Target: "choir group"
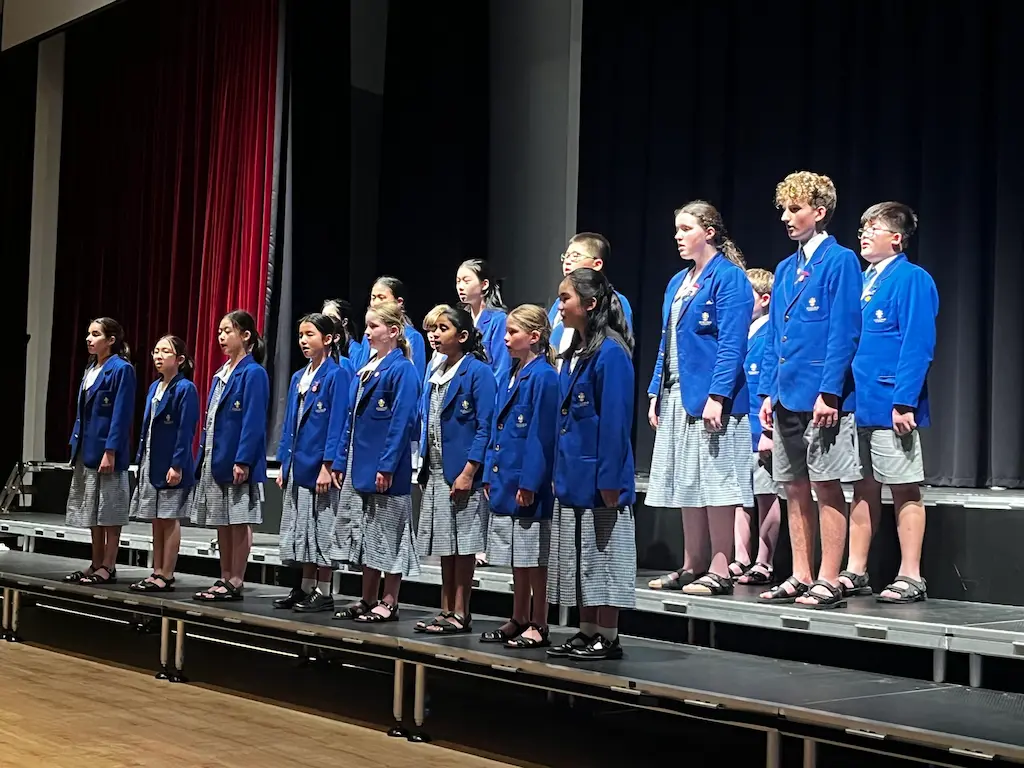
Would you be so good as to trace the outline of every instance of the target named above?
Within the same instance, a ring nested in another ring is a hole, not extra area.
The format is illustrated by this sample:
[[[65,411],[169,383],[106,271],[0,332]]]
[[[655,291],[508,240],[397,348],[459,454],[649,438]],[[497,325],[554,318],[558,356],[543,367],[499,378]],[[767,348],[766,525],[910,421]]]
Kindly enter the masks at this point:
[[[561,259],[564,277],[551,310],[528,304],[507,311],[486,261],[464,261],[456,275],[457,304],[435,306],[422,321],[432,354],[405,312],[403,283],[390,276],[375,281],[365,316],[357,319],[349,302],[332,299],[297,322],[298,345],[308,363],[292,375],[278,454],[283,501],[280,540],[281,562],[301,570],[301,579],[274,607],[299,612],[330,611],[338,621],[373,623],[397,621],[402,578],[417,576],[422,558],[439,557],[442,573],[441,610],[411,629],[444,636],[472,632],[471,596],[475,568],[485,563],[511,567],[514,579],[514,615],[479,641],[582,660],[620,658],[619,611],[636,607],[633,332],[631,307],[605,275],[611,247],[601,234],[583,233],[572,237]],[[796,250],[774,273],[746,267],[717,210],[707,202],[693,201],[675,212],[675,242],[686,267],[670,280],[663,302],[661,344],[649,389],[649,422],[656,436],[646,507],[682,510],[685,563],[648,586],[705,595],[731,594],[735,583],[765,585],[759,600],[824,609],[842,607],[850,596],[871,594],[866,559],[881,507],[881,484],[892,487],[902,554],[900,571],[877,599],[904,604],[926,599],[919,558],[924,534],[923,467],[918,428],[928,424],[927,374],[934,348],[938,299],[933,280],[903,254],[917,218],[905,204],[885,202],[865,210],[858,235],[867,270],[825,230],[836,207],[836,189],[828,176],[798,171],[777,185],[776,202]],[[196,456],[192,450],[202,414],[186,343],[174,334],[159,338],[151,353],[156,379],[149,388],[137,452],[138,484],[131,494],[128,473],[136,380],[122,326],[106,316],[89,323],[89,362],[82,381],[71,445],[73,476],[66,521],[92,530],[92,564],[65,580],[94,586],[115,582],[120,529],[130,519],[153,522],[153,573],[130,588],[153,593],[173,591],[182,521],[216,529],[222,577],[192,597],[203,602],[242,600],[253,525],[261,524],[269,392],[264,343],[249,312],[225,314],[216,333],[226,361],[214,375]],[[784,490],[793,555],[793,575],[777,580],[772,563],[780,524],[779,490]],[[362,570],[362,595],[352,604],[335,606],[331,571],[342,564]],[[579,608],[580,632],[553,646],[547,624],[549,603]],[[846,570],[847,510],[840,482],[854,482]],[[822,560],[812,573],[814,538],[820,527]],[[422,492],[414,526],[413,484]],[[757,543],[754,547],[751,515],[756,509]]]

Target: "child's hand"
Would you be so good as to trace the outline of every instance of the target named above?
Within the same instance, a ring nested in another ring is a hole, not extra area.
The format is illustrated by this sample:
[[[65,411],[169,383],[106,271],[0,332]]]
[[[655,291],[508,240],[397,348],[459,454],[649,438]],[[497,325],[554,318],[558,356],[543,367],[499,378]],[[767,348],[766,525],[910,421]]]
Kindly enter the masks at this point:
[[[830,428],[836,426],[839,421],[838,399],[833,395],[820,394],[815,402],[812,414],[814,426]]]
[[[322,464],[318,476],[316,483],[316,490],[319,495],[327,494],[330,489],[332,482],[331,472],[328,464]]]
[[[233,485],[240,485],[244,483],[248,480],[250,472],[248,466],[242,465],[236,463],[233,467]]]
[[[763,430],[771,430],[773,427],[773,416],[771,398],[769,397],[765,397],[759,412],[758,417]]]
[[[773,449],[773,439],[762,432],[759,438],[757,449],[758,453],[770,453]]]
[[[910,409],[906,409],[902,406],[898,406],[892,410],[892,416],[893,428],[897,435],[903,436],[908,435],[914,431],[917,427],[914,411]]]
[[[601,489],[600,493],[604,507],[608,509],[617,509],[621,490],[617,489]]]
[[[377,493],[386,493],[390,488],[392,484],[392,473],[386,473],[378,472],[376,476],[376,489]]]
[[[490,494],[490,483],[483,483],[482,487],[485,498],[489,501],[490,497],[489,492]]]
[[[176,487],[180,482],[182,478],[182,473],[180,468],[170,467],[165,478],[166,484],[170,487]]]
[[[283,475],[279,475],[276,480],[277,487],[284,490],[285,484],[285,479]]]
[[[529,507],[535,502],[535,493],[532,491],[520,488],[517,492],[516,497],[516,502],[519,507]]]
[[[343,484],[344,478],[344,473],[336,470],[332,470],[332,480],[335,487],[339,490],[341,490]]]
[[[723,403],[713,397],[709,397],[705,405],[702,416],[706,431],[710,433],[716,433],[722,431],[723,426],[722,422],[723,408]]]
[[[454,498],[461,495],[467,495],[472,489],[474,476],[465,472],[461,472],[456,478],[452,486],[450,493],[450,497]]]
[[[658,398],[653,396],[650,400],[648,420],[651,427],[656,430],[658,427],[659,420],[657,408],[658,404]]]
[[[109,474],[113,473],[115,464],[114,459],[114,452],[109,450],[103,452],[100,464],[98,468],[98,474]]]

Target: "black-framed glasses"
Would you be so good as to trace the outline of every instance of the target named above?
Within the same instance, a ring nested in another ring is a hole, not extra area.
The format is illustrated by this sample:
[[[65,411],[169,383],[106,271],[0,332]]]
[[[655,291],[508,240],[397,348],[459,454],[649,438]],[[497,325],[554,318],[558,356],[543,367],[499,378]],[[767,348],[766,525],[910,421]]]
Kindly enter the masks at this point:
[[[877,234],[884,232],[895,234],[899,234],[896,231],[878,226],[870,226],[872,227],[861,228],[857,230],[857,238],[859,239],[865,236],[872,238]]]
[[[588,257],[586,255],[578,252],[573,251],[571,252],[564,252],[559,255],[559,259],[560,263],[574,263]]]

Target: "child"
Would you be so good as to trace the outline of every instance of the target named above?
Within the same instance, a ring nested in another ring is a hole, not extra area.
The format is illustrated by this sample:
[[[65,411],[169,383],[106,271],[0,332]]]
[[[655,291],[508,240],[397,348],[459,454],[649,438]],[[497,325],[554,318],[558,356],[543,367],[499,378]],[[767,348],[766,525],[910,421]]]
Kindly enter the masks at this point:
[[[344,429],[353,370],[347,358],[340,356],[340,347],[346,340],[340,324],[326,314],[314,313],[299,319],[299,347],[309,363],[293,375],[288,392],[288,401],[277,459],[282,465],[277,485],[284,490],[279,544],[281,563],[302,567],[302,580],[299,588],[293,588],[287,596],[274,601],[275,608],[306,612],[333,611],[331,548],[340,493],[333,486],[331,468]]]
[[[753,503],[750,469],[750,429],[747,423],[749,402],[743,370],[753,299],[741,252],[727,234],[720,213],[706,201],[692,201],[675,212],[675,240],[680,257],[694,264],[671,278],[663,301],[661,345],[649,389],[649,423],[657,430],[646,506],[682,509],[685,554],[682,569],[650,582],[652,588],[682,589],[689,594],[719,596],[733,593],[733,580],[750,565],[732,561],[737,511]]]
[[[214,375],[208,402],[204,431],[200,446],[202,457],[200,476],[194,492],[191,515],[193,524],[216,528],[222,576],[211,588],[195,593],[193,599],[207,602],[240,600],[252,541],[252,526],[262,523],[262,484],[266,479],[266,423],[269,399],[269,377],[262,365],[266,354],[266,346],[256,329],[255,320],[247,311],[235,310],[222,319],[218,329],[218,343],[228,360]]]
[[[398,599],[402,576],[417,576],[420,571],[412,528],[411,445],[417,422],[420,377],[409,359],[409,345],[404,337],[405,315],[401,305],[394,301],[380,301],[366,312],[366,335],[375,354],[354,379],[350,392],[351,406],[333,469],[334,486],[342,490],[332,555],[333,559],[362,567],[362,599],[334,614],[334,619],[367,622],[385,622],[399,619]],[[383,596],[378,601],[381,573],[385,574]]]
[[[153,363],[159,377],[151,386],[147,395],[140,442],[136,459],[139,469],[138,481],[132,501],[131,518],[152,523],[154,571],[150,576],[131,585],[131,590],[149,592],[172,592],[181,536],[180,520],[189,518],[189,493],[195,482],[195,461],[193,446],[199,415],[199,397],[193,381],[194,363],[183,340],[170,334],[157,341],[152,353]]]
[[[889,485],[895,509],[902,561],[896,579],[876,598],[881,602],[905,604],[926,600],[927,588],[919,570],[925,529],[925,510],[921,500],[920,483],[925,479],[919,427],[929,426],[930,412],[926,378],[934,353],[938,297],[934,282],[927,272],[907,260],[904,251],[917,226],[917,217],[909,207],[897,202],[882,202],[867,209],[861,217],[860,244],[862,257],[868,262],[862,295],[863,333],[852,367],[858,393],[856,412],[860,451],[861,477],[854,485],[854,500],[851,514],[849,561],[839,578],[847,595],[871,594],[866,566],[872,536],[881,514],[881,484]]]
[[[370,301],[371,308],[382,302],[389,301],[396,301],[402,310],[403,324],[403,336],[406,340],[410,348],[410,358],[421,379],[425,376],[426,360],[424,339],[409,320],[405,310],[405,286],[399,279],[389,276],[381,276],[375,281],[371,290]],[[373,352],[372,345],[369,345],[369,355]]]
[[[66,525],[90,529],[92,546],[91,565],[84,571],[76,571],[65,577],[63,581],[91,585],[116,583],[116,565],[121,527],[128,522],[130,502],[129,489],[130,434],[133,419],[136,378],[122,326],[112,318],[100,317],[90,323],[86,340],[89,356],[77,403],[76,420],[70,442],[71,458],[74,468],[66,509]]]
[[[580,631],[566,642],[547,651],[548,655],[583,660],[617,659],[623,656],[617,630],[619,610],[635,608],[636,546],[632,505],[635,500],[634,462],[630,438],[634,405],[634,373],[630,356],[633,342],[619,299],[603,273],[583,267],[570,273],[560,286],[560,311],[565,328],[574,330],[572,346],[565,352],[560,377],[559,427],[554,472],[555,507],[547,590],[549,601],[566,607],[580,606]]]
[[[559,380],[554,365],[554,351],[549,342],[550,328],[543,308],[532,305],[522,305],[511,311],[507,318],[505,341],[513,362],[509,381],[500,388],[485,471],[485,490],[489,496],[491,515],[488,538],[488,557],[493,565],[513,567],[514,604],[512,618],[498,629],[483,633],[480,640],[486,643],[504,643],[509,648],[524,649],[549,646],[546,583],[554,500],[551,483],[557,432],[557,415],[559,404]]]
[[[338,354],[337,358],[347,358],[353,371],[363,366],[368,358],[368,345],[362,334],[355,331],[356,325],[353,308],[350,302],[342,299],[329,299],[324,301],[321,312],[334,320],[338,324],[337,337],[334,347]]]
[[[442,572],[442,612],[431,623],[419,622],[416,629],[430,633],[457,634],[469,632],[471,628],[470,602],[476,553],[486,548],[489,512],[481,484],[496,394],[494,375],[486,362],[480,334],[467,310],[443,306],[431,336],[432,345],[446,360],[432,376],[421,400],[420,420],[422,425],[420,445],[424,447],[424,460],[419,482],[423,489],[417,540],[419,557],[440,556]]]
[[[502,301],[499,283],[493,277],[489,263],[480,259],[471,259],[463,262],[457,271],[456,288],[461,303],[471,314],[475,325],[482,337],[482,346],[486,354],[486,360],[499,381],[507,380],[510,366],[509,354],[505,342],[506,309]]]
[[[748,350],[745,362],[746,379],[749,396],[749,419],[752,441],[753,488],[758,517],[758,547],[755,561],[737,580],[738,584],[757,585],[770,585],[773,574],[773,561],[781,520],[778,485],[773,480],[771,470],[771,455],[772,445],[771,432],[762,430],[758,414],[762,399],[758,396],[763,355],[768,329],[767,309],[770,303],[774,276],[770,271],[762,269],[747,269],[747,276],[753,288],[754,304],[748,338]],[[751,563],[751,523],[747,508],[737,509],[736,526],[736,560],[745,563]]]
[[[851,365],[861,331],[859,266],[854,252],[841,246],[824,230],[836,208],[836,188],[829,177],[803,171],[788,175],[776,188],[776,199],[789,237],[799,245],[796,252],[777,267],[759,390],[763,400],[759,415],[763,429],[773,429],[773,478],[785,485],[793,561],[793,576],[759,597],[763,602],[796,603],[812,608],[831,609],[846,606],[838,578],[846,542],[845,498],[839,480],[857,475],[858,463],[854,392]],[[817,496],[820,519],[822,560],[817,579],[811,585],[815,535],[818,527],[811,494],[812,486]]]
[[[560,257],[564,277],[569,275],[573,270],[580,268],[589,268],[600,272],[610,257],[610,243],[603,235],[591,232],[583,232],[575,235],[570,239],[565,252]],[[559,309],[560,302],[557,298],[547,314],[552,328],[551,343],[559,354],[556,367],[561,368],[561,356],[572,344],[572,332],[563,323]],[[632,314],[630,304],[622,294],[615,292],[625,317],[627,328],[632,329]]]

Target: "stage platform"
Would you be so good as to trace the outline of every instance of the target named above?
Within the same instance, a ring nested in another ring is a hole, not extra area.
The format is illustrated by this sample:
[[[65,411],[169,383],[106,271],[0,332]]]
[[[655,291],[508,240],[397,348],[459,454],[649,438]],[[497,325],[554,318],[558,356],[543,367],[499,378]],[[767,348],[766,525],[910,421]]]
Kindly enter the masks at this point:
[[[183,680],[186,637],[202,628],[244,635],[247,644],[271,641],[389,660],[394,666],[394,734],[423,739],[428,668],[541,689],[550,693],[598,699],[632,708],[651,709],[765,732],[768,767],[779,767],[781,738],[790,736],[804,741],[804,768],[816,766],[816,745],[822,742],[940,765],[963,766],[995,761],[1024,763],[1024,728],[1020,727],[1024,696],[763,658],[679,644],[624,637],[626,657],[621,661],[585,663],[550,659],[542,650],[520,652],[479,644],[478,633],[496,627],[499,621],[477,617],[472,635],[445,638],[413,633],[412,624],[433,611],[404,604],[399,622],[369,626],[333,621],[328,613],[308,616],[273,609],[271,599],[284,593],[280,587],[250,586],[243,601],[210,605],[191,600],[192,592],[210,585],[207,578],[180,576],[176,592],[160,596],[131,593],[127,583],[149,573],[145,568],[120,567],[120,584],[104,587],[63,584],[63,575],[84,565],[82,561],[33,553],[1,552],[0,585],[3,589],[3,634],[17,640],[21,612],[27,604],[72,606],[85,615],[116,612],[142,620],[148,618],[160,622],[162,671],[170,680]],[[415,731],[404,728],[406,669],[412,666]],[[571,629],[553,633],[559,642]]]
[[[696,621],[710,624],[710,645],[714,645],[715,625],[720,623],[860,641],[891,644],[926,650],[932,652],[932,680],[945,682],[948,652],[969,654],[969,679],[971,686],[981,687],[984,657],[1024,658],[1024,607],[942,600],[907,606],[878,604],[873,598],[851,598],[847,609],[814,611],[794,606],[774,606],[756,602],[759,587],[738,587],[732,597],[687,596],[677,591],[650,590],[645,585],[653,573],[637,578],[637,609],[689,620],[685,628],[681,625],[679,638],[694,642]],[[22,537],[23,548],[31,553],[38,538],[87,544],[90,540],[89,530],[66,527],[63,515],[19,512],[0,516],[0,534]],[[182,527],[181,555],[214,560],[218,555],[214,530]],[[280,566],[276,534],[255,533],[250,561],[264,567],[262,582],[270,581],[266,566]],[[152,548],[151,526],[134,522],[122,528],[121,547],[135,553],[138,564]],[[513,578],[507,569],[488,567],[476,569],[475,589],[510,596]],[[426,563],[417,582],[440,585],[440,566]],[[567,612],[561,612],[561,624],[567,623]]]

